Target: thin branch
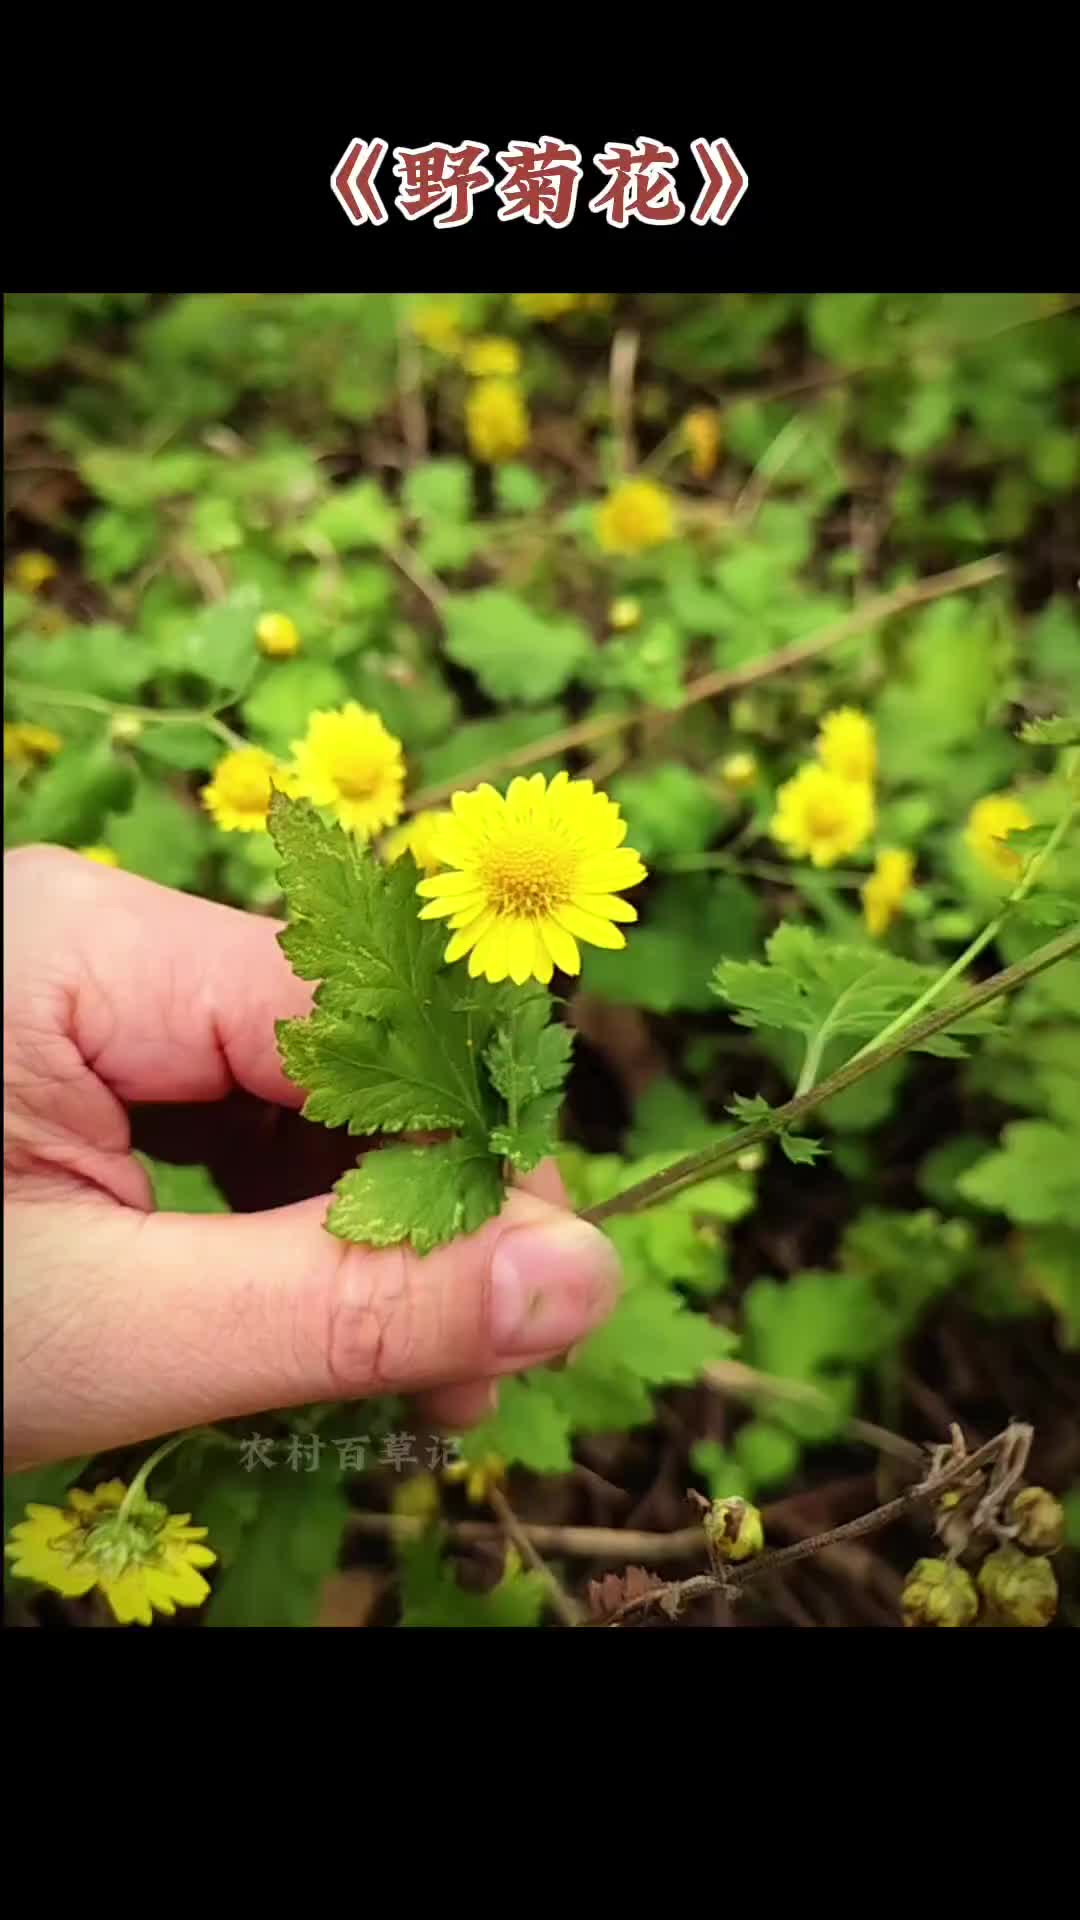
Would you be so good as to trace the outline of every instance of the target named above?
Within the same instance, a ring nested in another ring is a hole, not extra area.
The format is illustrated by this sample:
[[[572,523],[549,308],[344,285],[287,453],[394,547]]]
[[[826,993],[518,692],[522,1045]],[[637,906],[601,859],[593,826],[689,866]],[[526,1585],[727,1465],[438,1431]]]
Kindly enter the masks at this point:
[[[772,1110],[766,1118],[738,1131],[719,1145],[684,1157],[662,1172],[629,1187],[584,1212],[581,1217],[595,1225],[613,1216],[638,1210],[714,1176],[749,1147],[765,1141],[870,1073],[904,1054],[953,1023],[1019,987],[1044,970],[1080,950],[1080,927],[1064,933],[1012,966],[997,973],[956,1000],[911,1025],[890,1042],[873,1048],[847,1063],[814,1088]]]
[[[440,804],[456,791],[465,790],[501,772],[520,769],[629,729],[648,717],[663,726],[703,700],[728,696],[802,665],[897,614],[952,594],[975,590],[1007,574],[1006,561],[1000,556],[990,556],[867,600],[847,617],[736,669],[711,671],[688,682],[678,707],[659,711],[645,703],[627,711],[601,714],[568,726],[525,745],[494,756],[453,779],[428,786],[414,793],[405,804],[408,813]],[[441,603],[421,581],[408,574],[441,612]],[[401,554],[395,552],[389,556],[407,573]],[[439,595],[445,600],[445,593],[436,581]]]
[[[657,1562],[684,1559],[704,1552],[703,1536],[700,1525],[665,1533],[570,1525],[519,1523],[521,1531],[535,1549],[574,1558],[610,1560],[626,1559]],[[362,1536],[406,1542],[423,1536],[425,1521],[411,1516],[380,1513],[352,1512],[347,1521],[348,1530]],[[497,1544],[504,1536],[504,1528],[491,1522],[464,1521],[443,1523],[448,1538],[458,1545],[475,1546]]]
[[[617,467],[621,475],[633,472],[636,461],[634,429],[634,379],[640,339],[636,329],[616,329],[612,342],[609,370],[610,411],[616,446]]]
[[[546,1565],[529,1533],[518,1519],[501,1489],[490,1485],[487,1498],[498,1516],[502,1528],[522,1557],[543,1578],[549,1592],[553,1608],[565,1626],[575,1627],[582,1623],[582,1612],[578,1605],[565,1591],[555,1575]]]

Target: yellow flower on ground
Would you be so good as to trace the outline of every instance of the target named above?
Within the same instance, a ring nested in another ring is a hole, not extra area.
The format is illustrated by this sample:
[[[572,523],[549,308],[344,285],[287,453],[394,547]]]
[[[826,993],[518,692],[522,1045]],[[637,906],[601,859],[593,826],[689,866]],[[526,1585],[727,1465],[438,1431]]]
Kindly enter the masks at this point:
[[[965,836],[968,847],[984,867],[1004,879],[1015,879],[1020,875],[1025,859],[1019,849],[1008,846],[1005,837],[1009,832],[1030,828],[1034,823],[1029,811],[1016,796],[1008,793],[988,795],[976,802],[969,814]]]
[[[459,302],[447,299],[425,302],[412,309],[408,323],[413,334],[433,350],[452,356],[460,351],[463,343],[461,328],[462,310]]]
[[[559,318],[572,311],[589,296],[567,293],[516,293],[512,295],[512,303],[523,313],[531,318],[546,320]]]
[[[151,1625],[154,1610],[171,1616],[179,1606],[200,1606],[210,1592],[209,1586],[199,1569],[215,1564],[216,1555],[202,1544],[208,1529],[189,1525],[190,1514],[173,1515],[138,1489],[126,1505],[129,1488],[115,1479],[88,1493],[76,1488],[69,1493],[65,1509],[32,1503],[26,1507],[26,1518],[14,1527],[5,1551],[15,1575],[50,1587],[66,1597],[77,1598],[99,1587],[119,1623]]]
[[[864,919],[871,936],[879,937],[885,933],[898,912],[910,888],[914,871],[914,859],[908,851],[891,849],[879,851],[873,872],[861,889]]]
[[[633,554],[664,543],[673,537],[676,529],[674,498],[667,489],[649,479],[630,479],[619,484],[597,510],[596,530],[599,543],[606,551],[618,554]]]
[[[626,939],[615,922],[637,920],[636,909],[616,895],[646,878],[646,869],[635,851],[622,845],[627,829],[618,806],[586,779],[573,781],[562,771],[549,784],[541,774],[513,779],[505,797],[488,784],[453,796],[452,817],[442,828],[438,845],[450,871],[419,881],[417,892],[427,901],[420,918],[446,918],[453,933],[444,954],[448,963],[469,955],[469,973],[497,983],[508,976],[519,985],[531,977],[547,984],[556,966],[572,976],[581,970],[578,940],[610,949],[623,948]]]
[[[747,751],[740,751],[730,755],[721,763],[720,772],[724,784],[733,792],[741,792],[754,784],[758,776],[758,764],[754,755]]]
[[[610,626],[617,631],[627,631],[636,627],[641,621],[641,605],[636,599],[629,596],[624,596],[615,599],[609,607],[608,618]]]
[[[14,587],[28,594],[34,594],[56,577],[59,570],[56,562],[51,556],[39,551],[27,551],[18,555],[13,563],[11,576]]]
[[[693,410],[686,415],[682,425],[683,439],[690,457],[691,470],[698,479],[707,480],[715,469],[721,444],[720,417],[714,409],[702,408]]]
[[[332,808],[340,824],[367,840],[400,819],[406,772],[401,742],[388,732],[379,715],[349,701],[342,709],[312,713],[304,739],[293,744],[296,791],[319,806]]]
[[[444,863],[437,847],[443,823],[453,817],[448,810],[423,810],[398,827],[388,836],[384,850],[386,859],[392,863],[409,851],[418,867],[427,873],[436,872]]]
[[[822,765],[806,764],[777,792],[777,809],[769,826],[774,839],[796,857],[808,857],[815,867],[824,868],[859,849],[872,834],[876,817],[873,791],[866,783],[847,780]]]
[[[247,746],[227,753],[214,770],[211,781],[201,789],[202,802],[219,827],[227,831],[252,832],[264,830],[274,785],[288,792],[293,784],[288,773],[278,765],[273,755],[259,747]]]
[[[466,344],[463,354],[463,363],[467,372],[474,377],[512,377],[519,372],[521,364],[521,352],[516,342],[508,338],[493,336],[483,336]]]
[[[844,707],[827,714],[823,718],[817,742],[817,754],[823,766],[830,772],[850,781],[872,784],[877,772],[877,749],[875,729],[868,717],[857,709]]]
[[[295,622],[287,615],[270,612],[259,618],[256,627],[256,636],[259,648],[268,658],[286,658],[295,655],[301,647],[301,637]]]
[[[31,723],[6,723],[4,727],[4,760],[18,767],[24,768],[59,754],[63,744],[62,738],[51,729]]]
[[[113,849],[105,845],[88,845],[77,850],[85,858],[95,863],[108,867],[117,868],[121,864],[118,856]]]
[[[529,435],[529,416],[520,388],[510,379],[490,378],[479,381],[471,390],[466,401],[466,429],[470,449],[477,459],[492,465],[511,458],[526,445]]]
[[[475,1505],[485,1504],[492,1489],[500,1486],[506,1477],[506,1463],[499,1455],[487,1454],[478,1461],[455,1461],[443,1470],[443,1479],[450,1484],[464,1482],[467,1500]]]

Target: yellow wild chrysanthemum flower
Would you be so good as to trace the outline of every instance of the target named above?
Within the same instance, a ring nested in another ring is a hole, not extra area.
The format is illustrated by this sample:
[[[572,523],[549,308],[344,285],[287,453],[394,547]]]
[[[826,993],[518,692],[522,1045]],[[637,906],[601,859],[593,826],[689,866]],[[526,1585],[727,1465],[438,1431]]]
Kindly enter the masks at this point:
[[[379,715],[349,701],[342,709],[312,713],[305,737],[293,745],[296,791],[318,806],[332,808],[340,824],[366,840],[394,824],[401,816],[406,770],[400,741],[388,732]]]
[[[816,746],[818,757],[828,771],[849,781],[873,784],[877,771],[877,749],[875,729],[868,717],[857,709],[845,707],[826,714],[823,718]]]
[[[115,851],[106,845],[88,845],[78,849],[80,855],[94,863],[113,868],[118,868],[121,864],[118,856]]]
[[[4,727],[4,760],[18,767],[24,768],[55,756],[63,746],[62,738],[49,728],[32,723],[6,723]]]
[[[214,770],[211,781],[200,790],[204,805],[218,826],[226,831],[255,832],[265,829],[272,792],[275,785],[286,791],[292,791],[292,779],[267,750],[254,746],[247,746],[227,753]]]
[[[1020,876],[1025,858],[1019,850],[1008,845],[1005,837],[1009,832],[1030,828],[1034,823],[1029,811],[1016,796],[1007,792],[986,796],[974,804],[969,815],[965,835],[966,843],[981,865],[1003,879],[1014,880]]]
[[[699,408],[687,413],[682,424],[683,440],[690,457],[691,470],[697,479],[708,479],[716,467],[721,442],[720,417],[713,408]]]
[[[667,489],[649,479],[630,479],[619,484],[597,510],[596,530],[599,543],[604,550],[617,554],[634,554],[664,543],[673,537],[676,527],[674,499]]]
[[[386,859],[392,863],[408,851],[417,865],[426,873],[434,873],[444,864],[438,846],[443,823],[453,817],[448,810],[422,810],[388,835],[384,850]]]
[[[466,401],[466,430],[470,450],[477,459],[490,464],[496,464],[512,457],[526,445],[529,435],[529,417],[521,390],[511,379],[489,378],[480,381],[473,387]]]
[[[21,591],[33,595],[57,576],[59,570],[56,562],[51,556],[39,551],[27,551],[18,555],[13,563],[11,575],[13,585]]]
[[[505,1481],[507,1470],[505,1461],[498,1455],[488,1454],[478,1461],[454,1461],[443,1470],[443,1478],[448,1484],[464,1483],[467,1498],[470,1504],[481,1505],[488,1500],[491,1490],[500,1486]]]
[[[461,351],[463,341],[461,328],[462,310],[459,302],[451,300],[435,300],[423,303],[412,309],[408,323],[414,335],[433,350],[452,357]]]
[[[256,638],[260,651],[269,658],[288,658],[300,651],[301,639],[297,625],[288,615],[271,612],[260,617],[256,626]]]
[[[119,1623],[151,1625],[154,1610],[171,1616],[179,1606],[200,1606],[210,1592],[209,1586],[199,1569],[214,1564],[217,1556],[202,1544],[208,1529],[189,1525],[190,1514],[171,1515],[165,1507],[147,1497],[138,1482],[130,1489],[115,1479],[88,1493],[75,1488],[68,1494],[65,1509],[31,1503],[5,1549],[15,1575],[48,1586],[66,1597],[77,1598],[99,1588]]]
[[[864,919],[871,936],[880,937],[885,933],[898,912],[910,888],[914,871],[914,859],[908,851],[892,849],[879,851],[873,872],[861,889]]]
[[[467,373],[475,377],[514,377],[521,369],[521,352],[516,342],[508,338],[493,336],[483,336],[466,344],[463,353],[463,364]]]
[[[867,783],[848,780],[825,767],[811,762],[778,790],[776,811],[769,827],[774,839],[796,857],[808,857],[815,867],[824,868],[859,849],[872,834],[876,819],[873,791]]]
[[[516,293],[511,296],[514,306],[527,317],[544,320],[558,319],[582,304],[586,296],[568,293],[544,293]]]
[[[497,983],[508,976],[519,985],[531,977],[547,984],[556,967],[573,976],[581,970],[578,940],[614,950],[625,946],[625,937],[614,922],[636,920],[636,909],[616,895],[647,877],[638,853],[622,845],[627,829],[618,806],[586,780],[573,781],[562,771],[549,784],[541,774],[513,779],[505,797],[488,784],[452,797],[452,818],[443,825],[438,845],[450,871],[419,881],[417,892],[428,901],[420,918],[446,918],[453,932],[444,956],[449,963],[469,954],[469,973]]]

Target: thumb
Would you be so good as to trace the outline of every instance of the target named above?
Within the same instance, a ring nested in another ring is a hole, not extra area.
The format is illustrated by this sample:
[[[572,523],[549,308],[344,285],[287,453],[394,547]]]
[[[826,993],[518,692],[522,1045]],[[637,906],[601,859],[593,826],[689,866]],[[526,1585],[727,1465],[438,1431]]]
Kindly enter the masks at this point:
[[[98,1284],[80,1289],[81,1311],[52,1332],[48,1376],[56,1385],[36,1419],[29,1404],[26,1440],[35,1461],[63,1455],[76,1432],[79,1451],[102,1450],[200,1423],[312,1402],[416,1391],[518,1371],[565,1351],[608,1315],[618,1294],[619,1266],[612,1244],[598,1229],[531,1193],[510,1192],[501,1213],[478,1231],[421,1257],[404,1248],[373,1250],[338,1241],[324,1229],[325,1196],[261,1214],[224,1216],[111,1214],[100,1223],[104,1240]],[[88,1232],[80,1253],[96,1266]],[[78,1380],[82,1405],[73,1407],[72,1386]],[[76,1350],[65,1357],[65,1337]]]

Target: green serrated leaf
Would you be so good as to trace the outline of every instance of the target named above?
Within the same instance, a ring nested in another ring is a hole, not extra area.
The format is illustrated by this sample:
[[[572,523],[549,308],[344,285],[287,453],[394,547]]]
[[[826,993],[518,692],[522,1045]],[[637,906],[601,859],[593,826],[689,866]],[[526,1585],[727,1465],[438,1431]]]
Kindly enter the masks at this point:
[[[409,1242],[422,1255],[460,1235],[471,1233],[500,1210],[504,1193],[498,1160],[486,1149],[461,1138],[425,1147],[396,1146],[367,1154],[358,1168],[349,1171],[336,1183],[326,1225],[338,1238],[381,1247]]]
[[[498,1408],[494,1416],[470,1431],[466,1451],[477,1459],[485,1454],[496,1454],[508,1463],[518,1463],[537,1473],[562,1473],[570,1471],[573,1464],[569,1440],[570,1420],[546,1390],[547,1371],[539,1370],[523,1379],[511,1377],[500,1382]]]
[[[317,1471],[295,1470],[279,1462],[272,1468],[272,1482],[247,1491],[250,1505],[253,1492],[259,1501],[249,1524],[239,1531],[231,1561],[215,1581],[213,1594],[206,1605],[206,1626],[213,1628],[244,1627],[313,1627],[323,1582],[336,1568],[349,1511],[340,1470],[331,1456],[319,1460]]]
[[[542,993],[522,998],[497,1025],[495,1036],[484,1055],[484,1063],[494,1086],[507,1104],[507,1121],[493,1130],[488,1141],[492,1151],[509,1159],[519,1172],[528,1172],[555,1149],[563,1085],[569,1070],[574,1038],[572,1030],[561,1024],[549,1025],[551,997]]]
[[[115,851],[123,868],[174,889],[195,889],[213,837],[208,819],[193,803],[184,801],[161,785],[142,778],[137,784],[130,806],[123,812],[109,815],[103,830],[103,840]]]
[[[1028,745],[1064,747],[1080,744],[1080,717],[1068,716],[1058,716],[1041,719],[1029,720],[1021,726],[1018,736],[1021,741]]]
[[[548,1586],[542,1574],[509,1568],[494,1587],[483,1593],[465,1590],[458,1582],[451,1566],[445,1561],[442,1534],[432,1529],[418,1540],[403,1547],[400,1554],[402,1612],[400,1623],[403,1628],[496,1629],[532,1628],[538,1626],[548,1598]]]
[[[447,653],[458,664],[470,669],[493,700],[534,705],[559,694],[588,655],[591,646],[588,631],[575,619],[543,616],[519,596],[498,588],[483,588],[474,592],[450,596],[444,606]]]
[[[781,1129],[778,1138],[780,1147],[785,1156],[792,1164],[799,1165],[812,1164],[827,1151],[822,1142],[814,1138],[793,1133],[786,1129]]]
[[[1020,1119],[1005,1128],[1000,1148],[975,1164],[956,1183],[961,1196],[977,1205],[999,1211],[1024,1226],[1060,1225],[1080,1229],[1080,1135],[1045,1121]]]

